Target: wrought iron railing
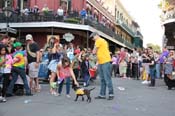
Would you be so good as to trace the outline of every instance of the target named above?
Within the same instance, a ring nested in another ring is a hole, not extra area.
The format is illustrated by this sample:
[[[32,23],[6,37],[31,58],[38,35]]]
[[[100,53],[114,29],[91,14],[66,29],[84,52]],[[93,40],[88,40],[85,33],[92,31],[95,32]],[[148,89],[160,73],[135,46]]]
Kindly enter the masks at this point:
[[[130,28],[132,27],[130,27],[123,22],[122,23],[121,19],[117,19],[117,23],[121,26],[123,27],[121,28],[123,28],[128,32],[130,33],[128,34],[132,34],[130,35],[135,36],[135,32]]]
[[[161,16],[163,22],[170,19],[175,19],[175,10],[169,10],[171,11],[167,11],[163,14]]]
[[[77,13],[73,13],[66,17],[62,16],[60,16],[52,14],[42,15],[44,14],[32,14],[32,13],[28,15],[18,15],[14,13],[13,13],[11,17],[9,18],[9,22],[13,23],[26,22],[42,22],[53,21],[69,23],[82,24],[81,19],[78,15]],[[89,25],[93,27],[98,30],[99,30],[115,39],[122,43],[123,43],[127,46],[131,48],[135,47],[130,43],[123,39],[120,35],[116,34],[113,30],[94,20],[92,20],[88,18],[84,20],[84,25]],[[6,23],[6,18],[4,14],[2,13],[0,13],[0,23]]]

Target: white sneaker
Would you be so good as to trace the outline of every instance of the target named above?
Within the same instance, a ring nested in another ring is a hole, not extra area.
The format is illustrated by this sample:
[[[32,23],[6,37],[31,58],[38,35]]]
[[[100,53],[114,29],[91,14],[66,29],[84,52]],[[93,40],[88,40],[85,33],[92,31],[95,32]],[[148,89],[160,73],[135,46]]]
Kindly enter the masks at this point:
[[[55,96],[59,96],[60,94],[56,92],[54,92],[53,95]]]
[[[85,81],[83,84],[84,88],[86,85]]]
[[[6,102],[7,101],[5,97],[2,97],[2,102]]]
[[[146,80],[141,82],[143,83],[141,84],[148,84],[148,81]]]
[[[66,96],[67,98],[71,98],[71,97],[68,93]]]

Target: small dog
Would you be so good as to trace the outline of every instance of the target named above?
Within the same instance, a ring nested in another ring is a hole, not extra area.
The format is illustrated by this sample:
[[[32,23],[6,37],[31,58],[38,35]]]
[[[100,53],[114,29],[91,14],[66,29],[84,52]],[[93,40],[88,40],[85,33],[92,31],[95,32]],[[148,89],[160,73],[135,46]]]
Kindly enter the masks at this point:
[[[82,96],[82,101],[84,101],[84,95],[88,96],[87,97],[87,102],[89,102],[90,104],[91,100],[90,92],[95,89],[95,87],[91,89],[86,89],[75,86],[74,88],[73,88],[76,94],[76,99],[73,101],[77,101],[79,96]]]

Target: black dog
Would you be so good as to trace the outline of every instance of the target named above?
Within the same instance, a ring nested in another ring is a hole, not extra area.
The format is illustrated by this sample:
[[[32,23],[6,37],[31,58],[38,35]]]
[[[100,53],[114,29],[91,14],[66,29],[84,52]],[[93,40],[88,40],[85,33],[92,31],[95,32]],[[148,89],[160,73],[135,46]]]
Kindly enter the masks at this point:
[[[167,86],[168,86],[168,90],[171,90],[174,86],[175,88],[175,79],[171,79],[165,74],[164,80]]]
[[[84,95],[88,96],[87,97],[87,102],[91,103],[89,102],[91,102],[90,92],[95,89],[95,87],[91,89],[86,89],[74,86],[76,87],[72,88],[74,89],[76,94],[76,98],[75,101],[77,101],[79,96],[82,96],[82,101],[84,101]]]

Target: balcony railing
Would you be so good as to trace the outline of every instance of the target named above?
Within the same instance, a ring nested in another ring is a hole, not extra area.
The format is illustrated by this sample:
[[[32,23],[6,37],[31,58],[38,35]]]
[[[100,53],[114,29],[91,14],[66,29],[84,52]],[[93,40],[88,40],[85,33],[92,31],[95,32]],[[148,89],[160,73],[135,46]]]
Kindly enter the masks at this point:
[[[117,19],[117,23],[121,26],[128,32],[133,36],[135,36],[135,34],[133,30],[123,22],[122,23],[121,19]]]
[[[72,14],[66,17],[66,18],[62,16],[58,16],[53,14],[43,15],[37,14],[21,15],[23,16],[15,14],[14,14],[10,17],[9,21],[12,23],[25,22],[43,22],[52,21],[63,22],[68,23],[81,24],[81,18],[77,15],[79,14]],[[99,30],[106,34],[122,43],[123,43],[127,46],[131,48],[135,47],[130,43],[123,39],[120,35],[116,34],[113,30],[94,20],[88,18],[84,20],[84,24],[86,25],[90,25],[91,26],[98,30]],[[0,23],[5,23],[6,21],[5,15],[2,13],[0,13]]]
[[[161,16],[163,22],[170,19],[175,19],[175,10],[169,10],[171,11],[167,11],[163,14]]]

